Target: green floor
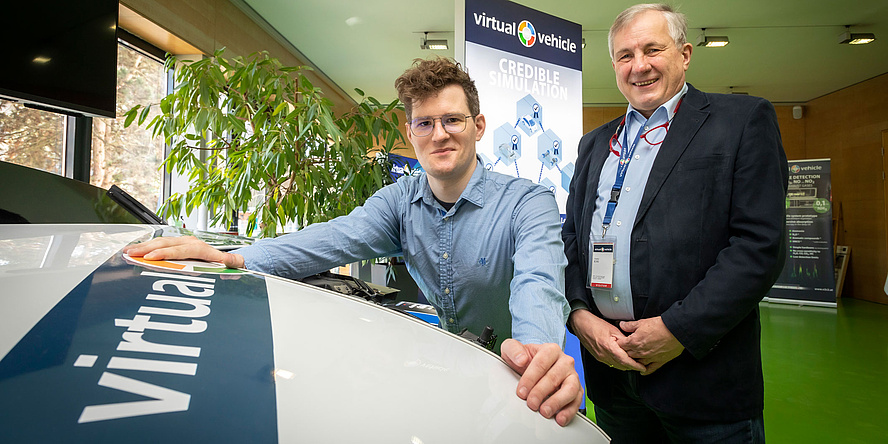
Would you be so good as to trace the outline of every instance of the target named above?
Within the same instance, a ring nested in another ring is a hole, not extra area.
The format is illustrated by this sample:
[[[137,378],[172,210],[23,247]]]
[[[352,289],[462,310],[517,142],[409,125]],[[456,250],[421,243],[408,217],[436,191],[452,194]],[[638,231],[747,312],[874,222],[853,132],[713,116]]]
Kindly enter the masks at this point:
[[[804,307],[772,303],[761,303],[763,367],[765,380],[765,417],[766,439],[770,443],[888,443],[888,306],[855,299],[842,299],[836,308]]]
[[[855,299],[841,299],[837,309],[805,307],[763,303],[761,307],[763,366],[765,381],[765,423],[767,440],[772,443],[888,443],[888,306]]]

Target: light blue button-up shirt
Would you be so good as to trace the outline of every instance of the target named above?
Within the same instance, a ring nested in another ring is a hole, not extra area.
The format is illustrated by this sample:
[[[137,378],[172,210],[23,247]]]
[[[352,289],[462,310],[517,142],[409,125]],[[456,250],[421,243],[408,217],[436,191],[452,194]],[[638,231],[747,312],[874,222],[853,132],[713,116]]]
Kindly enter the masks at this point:
[[[488,171],[478,162],[469,183],[459,199],[448,212],[435,199],[425,174],[404,177],[377,192],[353,212],[325,223],[314,224],[297,232],[274,239],[266,239],[235,252],[244,256],[246,268],[290,278],[300,278],[357,260],[403,255],[410,274],[438,313],[441,326],[454,334],[465,328],[478,336],[488,324],[498,336],[497,350],[504,339],[512,337],[524,343],[555,343],[563,346],[565,323],[570,310],[564,295],[564,269],[566,264],[560,232],[560,217],[552,191],[526,180]]]
[[[615,237],[613,287],[606,290],[593,288],[592,292],[596,306],[606,318],[618,320],[633,320],[634,316],[630,277],[630,259],[631,233],[650,172],[666,132],[661,129],[650,132],[647,138],[641,138],[637,136],[672,120],[679,102],[686,92],[688,88],[686,83],[681,91],[654,111],[650,118],[646,119],[630,105],[627,110],[623,130],[618,136],[619,143],[623,145],[636,143],[632,157],[626,172],[618,203],[606,233],[607,237]],[[597,239],[602,235],[602,223],[615,181],[620,158],[612,152],[603,165],[598,186],[598,195],[592,219],[592,236]],[[615,150],[620,151],[620,146],[614,146]]]

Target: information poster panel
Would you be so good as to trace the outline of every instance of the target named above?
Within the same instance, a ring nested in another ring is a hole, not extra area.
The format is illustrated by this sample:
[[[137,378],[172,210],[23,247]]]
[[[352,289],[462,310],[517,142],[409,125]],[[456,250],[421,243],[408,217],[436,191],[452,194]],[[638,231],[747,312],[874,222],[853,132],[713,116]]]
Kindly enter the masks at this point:
[[[833,250],[830,172],[830,159],[825,159],[789,161],[789,183],[786,201],[786,228],[787,258],[783,272],[769,293],[768,300],[772,302],[786,301],[819,305],[836,306],[834,263],[835,254]]]
[[[486,169],[527,179],[548,187],[555,195],[563,221],[570,182],[573,176],[578,144],[582,134],[582,26],[506,0],[456,0],[455,58],[465,66],[478,87],[481,111],[486,119],[486,133],[476,147]],[[565,352],[574,357],[580,380],[584,382],[579,340],[567,331]]]
[[[570,181],[573,175],[578,143],[582,133],[582,30],[580,25],[505,0],[466,0],[457,3],[457,46],[461,45],[459,35],[464,34],[464,46],[455,51],[457,59],[464,64],[477,85],[481,106],[487,124],[485,136],[476,146],[487,169],[524,178],[546,186],[555,193],[560,209],[564,213]]]

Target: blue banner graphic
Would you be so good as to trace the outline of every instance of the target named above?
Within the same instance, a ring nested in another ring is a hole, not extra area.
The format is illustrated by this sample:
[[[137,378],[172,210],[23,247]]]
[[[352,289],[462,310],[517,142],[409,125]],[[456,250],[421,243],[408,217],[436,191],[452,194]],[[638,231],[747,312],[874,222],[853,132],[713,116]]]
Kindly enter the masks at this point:
[[[578,144],[582,134],[582,25],[505,0],[459,0],[464,2],[464,11],[457,14],[457,30],[464,30],[464,62],[478,89],[482,115],[486,117],[487,131],[476,147],[485,167],[490,170],[528,179],[551,190],[561,210],[562,224],[570,183],[574,173]],[[568,332],[566,352],[573,356],[582,381],[583,370],[578,339]]]
[[[389,154],[389,159],[392,163],[390,174],[393,180],[396,181],[401,177],[405,175],[415,175],[422,171],[422,168],[417,159],[393,154]]]
[[[577,155],[577,146],[582,133],[582,30],[580,25],[505,0],[464,0],[464,11],[457,13],[457,30],[464,31],[465,41],[456,45],[464,45],[464,64],[475,81],[487,127],[485,135],[475,147],[486,169],[528,179],[553,191],[560,209],[564,209]]]
[[[509,1],[494,0],[465,0],[466,21],[465,36],[467,41],[580,71],[582,67],[582,33],[581,25],[561,19]]]
[[[70,292],[0,361],[0,438],[4,443],[65,442],[277,442],[277,428],[271,324],[265,278],[253,275],[226,275],[158,270],[127,264],[118,253]]]

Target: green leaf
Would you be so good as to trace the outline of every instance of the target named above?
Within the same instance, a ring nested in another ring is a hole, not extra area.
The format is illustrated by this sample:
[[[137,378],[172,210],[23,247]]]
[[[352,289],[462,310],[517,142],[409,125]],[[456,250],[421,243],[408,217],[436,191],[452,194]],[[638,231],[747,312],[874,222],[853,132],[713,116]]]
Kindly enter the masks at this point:
[[[137,116],[137,112],[140,106],[141,105],[136,105],[136,106],[126,113],[125,112],[126,119],[125,117],[124,127],[129,127]]]
[[[277,116],[287,105],[287,103],[283,101],[281,103],[276,106],[272,114],[273,116]]]
[[[233,115],[229,114],[227,117],[228,121],[233,132],[242,133],[246,132],[246,126],[244,121],[237,117]]]
[[[163,165],[168,171],[176,171],[190,178],[190,190],[167,200],[162,208],[172,215],[204,205],[213,212],[213,219],[219,221],[230,219],[230,209],[247,209],[253,192],[263,196],[250,216],[252,222],[248,228],[269,236],[275,235],[280,224],[294,222],[299,227],[347,213],[389,180],[385,170],[366,158],[368,147],[384,141],[383,153],[404,139],[398,129],[398,118],[392,111],[403,108],[397,100],[383,106],[374,98],[366,97],[363,90],[355,90],[364,100],[342,116],[333,113],[334,104],[303,75],[303,67],[286,67],[265,52],[227,59],[221,50],[198,62],[176,66],[176,90],[160,101],[160,114],[153,117],[147,126],[171,146]],[[144,124],[150,113],[143,103],[126,112],[124,122]],[[209,150],[192,150],[204,139]],[[249,123],[252,135],[246,134]]]
[[[300,75],[299,78],[299,83],[300,87],[304,90],[309,91],[313,90],[314,88],[312,84],[306,76]]]
[[[209,111],[205,109],[200,109],[197,113],[194,126],[196,131],[201,132],[205,131],[207,128],[207,124],[209,117]]]

